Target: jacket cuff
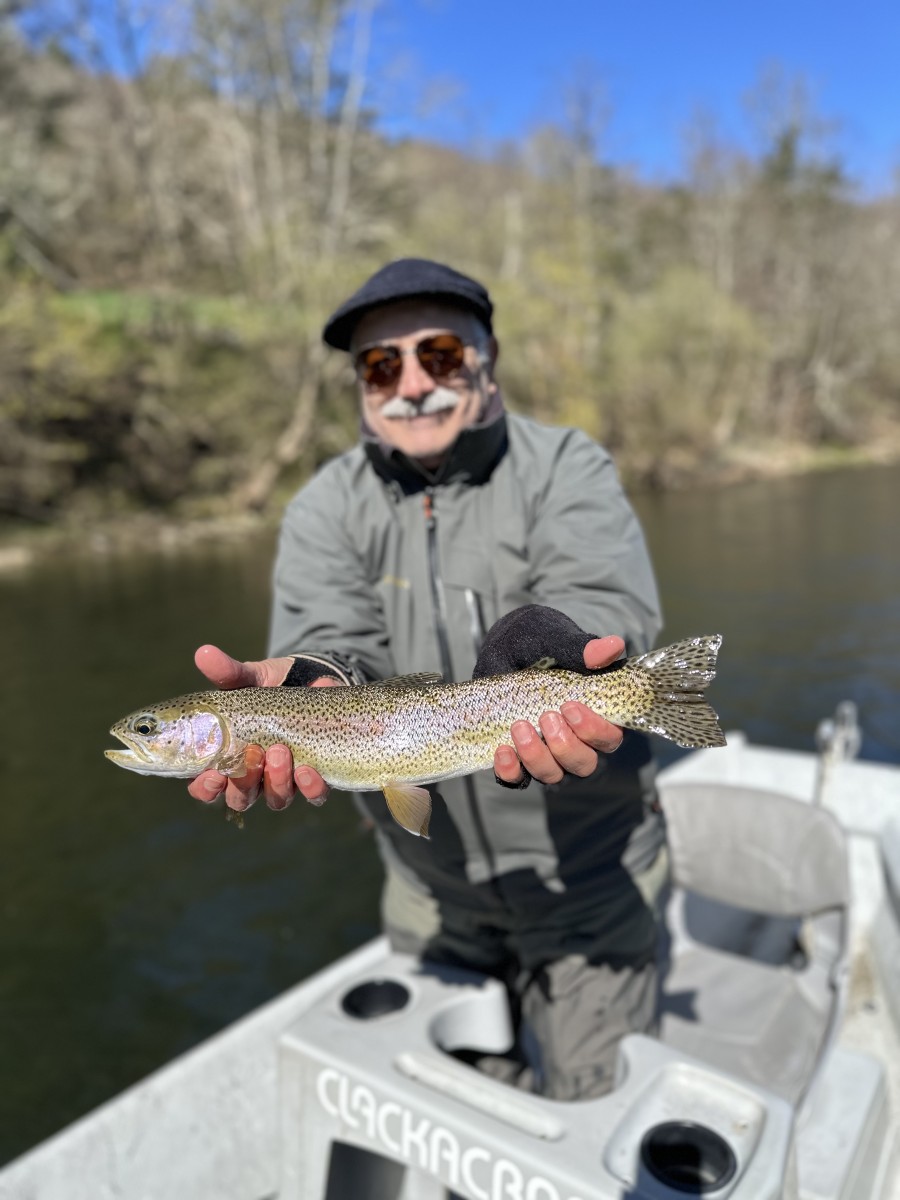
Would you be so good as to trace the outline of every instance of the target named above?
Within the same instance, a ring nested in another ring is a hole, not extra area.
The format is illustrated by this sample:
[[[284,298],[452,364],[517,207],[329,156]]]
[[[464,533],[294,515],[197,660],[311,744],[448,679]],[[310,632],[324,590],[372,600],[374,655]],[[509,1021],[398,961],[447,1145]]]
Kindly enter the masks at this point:
[[[308,686],[315,680],[324,676],[329,676],[346,685],[357,685],[369,682],[358,663],[348,656],[333,652],[327,655],[306,652],[294,655],[292,664],[281,686]]]

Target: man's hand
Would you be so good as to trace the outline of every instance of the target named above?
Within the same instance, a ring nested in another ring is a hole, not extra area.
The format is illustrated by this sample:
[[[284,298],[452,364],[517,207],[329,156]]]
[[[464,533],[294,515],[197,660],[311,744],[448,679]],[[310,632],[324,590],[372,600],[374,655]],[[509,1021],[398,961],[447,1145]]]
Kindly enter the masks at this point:
[[[511,733],[514,746],[502,745],[495,752],[494,771],[501,780],[514,785],[524,781],[523,767],[538,781],[545,784],[559,783],[567,772],[584,778],[597,768],[598,752],[611,753],[622,743],[623,731],[594,712],[582,703],[573,701],[563,704],[559,713],[545,712],[539,721],[542,740],[534,726],[524,720],[512,724]],[[587,668],[594,670],[615,662],[624,652],[624,641],[615,635],[589,640],[584,649],[584,661]]]
[[[328,788],[322,777],[310,767],[302,765],[294,769],[292,755],[288,747],[280,744],[271,747],[266,753],[259,745],[249,745],[245,752],[246,774],[238,778],[228,777],[215,770],[204,771],[188,784],[188,791],[195,798],[208,804],[223,794],[227,806],[236,811],[245,811],[254,803],[262,789],[270,809],[282,810],[292,802],[296,789],[310,802],[319,805],[325,802]],[[252,686],[280,686],[294,662],[290,656],[257,661],[240,662],[213,645],[203,645],[195,654],[195,664],[211,682],[224,689]],[[309,686],[341,686],[334,677],[322,675]]]

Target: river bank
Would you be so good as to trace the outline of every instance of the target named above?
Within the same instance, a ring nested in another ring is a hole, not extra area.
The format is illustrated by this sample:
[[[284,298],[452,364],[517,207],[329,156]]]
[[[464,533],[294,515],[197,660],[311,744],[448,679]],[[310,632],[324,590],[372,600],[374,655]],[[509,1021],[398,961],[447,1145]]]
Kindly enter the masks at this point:
[[[264,513],[227,511],[200,516],[148,511],[93,520],[88,528],[81,517],[40,527],[23,523],[0,523],[0,575],[19,573],[57,554],[99,556],[156,553],[165,555],[212,543],[274,537],[283,504],[277,504]],[[715,460],[701,466],[673,459],[657,486],[628,486],[627,469],[622,471],[630,495],[637,496],[650,492],[724,488],[768,478],[775,479],[827,471],[888,465],[900,461],[900,427],[883,433],[877,440],[851,447],[817,447],[780,441],[736,446]]]

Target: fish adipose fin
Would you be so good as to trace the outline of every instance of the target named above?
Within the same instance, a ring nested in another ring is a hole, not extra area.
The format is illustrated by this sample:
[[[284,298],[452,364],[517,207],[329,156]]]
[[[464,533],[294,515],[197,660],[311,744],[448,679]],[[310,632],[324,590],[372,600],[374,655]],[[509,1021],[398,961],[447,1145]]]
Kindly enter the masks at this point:
[[[727,744],[716,714],[701,693],[715,677],[717,654],[722,643],[722,635],[717,634],[688,638],[631,659],[627,665],[637,672],[649,675],[655,696],[652,705],[635,724],[639,727],[667,738],[686,748],[716,747]]]
[[[383,789],[388,808],[395,820],[412,834],[428,838],[429,823],[431,814],[431,797],[426,788],[412,785],[388,784]]]

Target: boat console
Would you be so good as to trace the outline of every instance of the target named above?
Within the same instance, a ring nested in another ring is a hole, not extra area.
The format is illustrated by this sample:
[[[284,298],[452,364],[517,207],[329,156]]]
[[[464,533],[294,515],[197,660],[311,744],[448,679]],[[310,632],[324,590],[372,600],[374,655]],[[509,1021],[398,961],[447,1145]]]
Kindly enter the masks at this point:
[[[349,1196],[432,1200],[449,1193],[467,1200],[609,1200],[631,1197],[663,1200],[690,1195],[766,1200],[796,1195],[792,1107],[780,1097],[715,1070],[651,1038],[634,1035],[622,1042],[616,1089],[601,1099],[564,1104],[517,1091],[453,1058],[451,1051],[463,1048],[497,1054],[509,1048],[511,1039],[505,991],[496,980],[390,953],[374,971],[370,966],[323,997],[281,1037],[282,1180],[278,1200],[318,1200]]]

